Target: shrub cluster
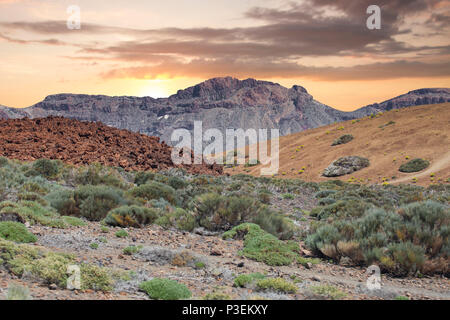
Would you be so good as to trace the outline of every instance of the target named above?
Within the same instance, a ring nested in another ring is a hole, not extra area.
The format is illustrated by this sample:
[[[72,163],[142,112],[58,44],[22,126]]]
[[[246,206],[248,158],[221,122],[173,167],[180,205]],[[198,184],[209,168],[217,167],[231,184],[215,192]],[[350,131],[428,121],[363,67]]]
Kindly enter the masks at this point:
[[[429,161],[418,158],[411,160],[403,164],[399,167],[399,171],[402,172],[409,173],[414,172],[418,172],[423,170],[429,166]]]
[[[163,278],[156,278],[151,280],[140,283],[139,289],[146,293],[150,298],[160,300],[175,300],[186,299],[191,298],[192,294],[188,288],[184,285],[174,280]]]
[[[309,247],[317,253],[337,261],[343,257],[348,257],[357,265],[369,265],[377,262],[384,270],[393,274],[402,276],[419,271],[423,273],[439,273],[448,274],[449,270],[448,264],[450,251],[449,235],[450,211],[446,205],[429,200],[424,202],[413,203],[402,206],[396,210],[386,210],[379,208],[369,208],[358,219],[341,216],[333,222],[317,226],[313,232],[307,237],[306,242]]]
[[[337,139],[333,141],[332,146],[341,145],[341,144],[345,144],[353,140],[355,138],[350,134],[346,134],[341,136]]]

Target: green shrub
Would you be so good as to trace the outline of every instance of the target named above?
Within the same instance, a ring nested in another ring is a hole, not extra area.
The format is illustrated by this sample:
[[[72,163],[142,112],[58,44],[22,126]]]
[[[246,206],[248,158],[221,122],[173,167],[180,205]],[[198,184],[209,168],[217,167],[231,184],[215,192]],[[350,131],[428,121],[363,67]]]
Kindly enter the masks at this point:
[[[334,190],[323,190],[316,193],[315,193],[314,197],[317,199],[326,198],[336,193],[338,191]]]
[[[61,218],[59,214],[50,209],[43,207],[39,203],[31,201],[20,201],[19,203],[12,205],[7,205],[0,210],[0,215],[5,215],[14,216],[18,217],[17,221],[26,221],[32,224],[38,224],[51,227],[58,228],[65,228],[66,226],[65,222]]]
[[[59,214],[68,216],[73,215],[79,215],[79,208],[78,208],[74,198],[74,191],[65,189],[56,190],[49,193],[46,197],[47,201],[49,202],[51,206],[57,210]]]
[[[216,193],[207,193],[196,197],[194,204],[196,219],[196,223],[200,226],[204,227],[209,230],[218,231],[222,231],[227,230],[236,225],[243,222],[249,221],[259,213],[260,206],[256,200],[252,198],[243,196],[223,196]]]
[[[265,277],[266,276],[260,273],[252,273],[250,274],[242,274],[238,276],[234,279],[234,286],[239,287],[246,287],[251,284],[258,280],[264,279]]]
[[[291,239],[293,236],[295,227],[292,221],[286,217],[281,214],[277,213],[273,211],[267,207],[263,207],[258,213],[257,216],[252,219],[251,218],[251,222],[256,224],[260,226],[263,230],[283,240]]]
[[[99,244],[94,242],[93,241],[90,245],[90,248],[95,250],[99,248]]]
[[[80,215],[91,221],[99,221],[106,217],[107,213],[111,210],[126,203],[126,202],[122,196],[122,192],[120,190],[110,187],[101,185],[99,186],[82,186],[75,190],[74,197]]]
[[[355,138],[350,134],[346,134],[341,136],[332,143],[332,146],[341,145],[341,144],[345,144],[353,140]]]
[[[180,208],[177,208],[174,210],[166,213],[155,221],[154,223],[166,228],[174,227],[180,230],[191,231],[195,228],[195,219],[194,215],[190,212]]]
[[[8,285],[8,290],[6,296],[6,300],[32,300],[32,298],[30,294],[30,290],[27,287],[13,284]]]
[[[68,275],[67,270],[68,266],[76,263],[75,257],[71,255],[42,250],[33,246],[22,244],[16,244],[12,242],[0,239],[0,265],[2,265],[13,274],[20,277],[26,272],[40,279],[47,284],[55,284],[62,288],[66,288]],[[80,269],[82,275],[81,280],[81,287],[83,290],[88,289],[108,291],[112,289],[113,280],[110,273],[107,269],[87,264],[81,264]]]
[[[54,178],[59,172],[58,164],[57,161],[54,161],[46,159],[39,159],[34,162],[32,167],[34,171],[35,171],[40,175],[46,178]]]
[[[114,281],[111,274],[111,271],[105,268],[90,264],[80,264],[81,282],[81,289],[84,290],[91,289],[96,291],[100,291],[107,292],[112,290]]]
[[[134,181],[134,183],[138,186],[142,185],[148,182],[149,181],[154,179],[155,175],[153,172],[148,172],[148,171],[146,172],[140,172],[136,173]]]
[[[48,189],[41,184],[37,182],[33,181],[28,181],[22,185],[21,191],[23,192],[30,193],[35,193],[40,195],[44,195],[48,193],[49,191]]]
[[[0,168],[3,167],[7,166],[9,163],[8,159],[5,157],[1,156],[0,159]]]
[[[72,226],[79,227],[86,226],[87,224],[86,222],[81,219],[77,218],[78,217],[68,216],[61,216],[62,220],[67,224]]]
[[[330,285],[318,285],[320,286],[315,286],[311,287],[311,291],[316,294],[329,299],[333,300],[337,300],[345,298],[347,295],[346,293],[335,287]]]
[[[117,171],[112,170],[111,168],[105,167],[98,163],[94,163],[86,167],[80,167],[75,178],[75,182],[78,184],[87,185],[105,185],[119,188],[123,188],[125,185]]]
[[[402,172],[409,173],[414,172],[418,172],[422,170],[423,170],[429,166],[429,161],[418,158],[411,160],[406,163],[402,164],[399,168],[399,171]]]
[[[413,274],[421,269],[425,261],[425,254],[424,249],[409,242],[403,243],[395,243],[388,246],[386,254],[380,258],[382,268],[388,271],[393,274],[400,275],[404,275]]]
[[[292,200],[295,198],[294,195],[293,195],[289,193],[286,193],[282,195],[283,199]]]
[[[329,218],[330,217],[354,217],[354,218],[362,216],[367,209],[371,207],[369,204],[363,201],[355,199],[351,199],[347,200],[340,200],[336,202],[329,204],[322,208],[319,208],[319,211],[315,210],[312,210],[310,215],[316,217],[320,220]]]
[[[23,224],[18,222],[7,221],[5,222],[0,222],[0,237],[7,240],[16,242],[21,243],[33,243],[37,241],[37,238],[31,233],[28,230]]]
[[[23,193],[19,193],[18,196],[18,200],[29,201],[33,201],[37,202],[43,206],[47,206],[48,204],[48,202],[39,195],[40,194],[29,192],[25,192]]]
[[[259,290],[271,290],[284,293],[296,293],[297,291],[297,287],[293,284],[287,281],[282,278],[266,278],[257,281],[256,285]]]
[[[181,189],[187,186],[187,182],[180,178],[171,176],[173,177],[171,177],[169,178],[167,184],[173,188],[176,189]]]
[[[123,238],[124,238],[128,236],[128,233],[124,230],[122,229],[120,230],[115,233],[116,237]]]
[[[311,234],[306,237],[306,245],[317,254],[339,261],[341,257],[348,257],[356,265],[370,265],[376,263],[384,270],[394,275],[404,276],[419,271],[423,274],[448,273],[448,260],[450,253],[449,234],[450,211],[446,205],[429,200],[422,202],[417,202],[402,206],[395,211],[388,211],[378,208],[371,208],[366,210],[361,217],[355,219],[351,216],[341,215],[331,222],[321,223],[311,228]]]
[[[299,247],[297,243],[293,241],[282,241],[270,234],[262,230],[258,225],[250,223],[244,223],[223,234],[223,239],[236,238],[244,238],[244,248],[241,253],[241,254],[250,259],[265,263],[272,266],[290,265],[298,257]]]
[[[262,203],[266,204],[270,204],[271,203],[271,199],[272,193],[270,191],[266,190],[262,190],[258,192],[258,200]]]
[[[134,205],[130,206],[122,206],[114,209],[109,212],[104,220],[106,224],[113,226],[126,227],[140,227],[144,225],[151,224],[158,218],[159,214],[158,210],[151,208],[142,207]]]
[[[132,255],[139,252],[141,250],[142,246],[136,246],[132,245],[134,246],[129,246],[123,249],[123,253],[126,255]]]
[[[139,287],[143,291],[150,297],[153,299],[162,300],[175,300],[186,299],[191,298],[192,294],[188,288],[183,284],[176,282],[178,281],[162,278],[156,278],[149,281],[142,282]]]
[[[174,204],[177,202],[175,189],[170,186],[164,184],[156,181],[151,181],[153,182],[148,183],[135,187],[129,191],[130,195],[136,198],[142,198],[146,200],[158,199],[162,198],[168,201],[169,203]]]

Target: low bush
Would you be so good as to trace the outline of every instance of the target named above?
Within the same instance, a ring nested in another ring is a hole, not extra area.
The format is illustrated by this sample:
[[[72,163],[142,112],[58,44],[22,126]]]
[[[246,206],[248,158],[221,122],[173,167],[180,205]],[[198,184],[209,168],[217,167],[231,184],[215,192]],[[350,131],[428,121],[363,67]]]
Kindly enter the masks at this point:
[[[124,230],[122,229],[120,230],[115,233],[116,237],[123,238],[124,238],[128,237],[128,233]]]
[[[353,215],[336,214],[337,218],[330,223],[320,223],[311,229],[311,233],[306,239],[307,246],[318,254],[337,261],[344,257],[348,257],[356,265],[370,265],[376,263],[384,270],[394,275],[403,276],[419,271],[423,274],[431,274],[436,273],[449,274],[448,260],[450,254],[449,235],[450,211],[446,205],[430,200],[404,205],[394,211],[377,208],[368,208],[360,217],[355,219]]]
[[[238,276],[234,279],[234,286],[239,287],[246,287],[252,284],[258,280],[264,279],[266,276],[260,273],[253,273],[249,274],[242,274]]]
[[[57,210],[59,214],[68,216],[75,215],[79,215],[79,209],[75,200],[74,195],[75,195],[74,191],[66,189],[61,189],[50,192],[46,197],[47,201],[49,202],[50,206]]]
[[[16,217],[15,221],[19,221],[22,222],[26,221],[32,224],[38,224],[51,227],[58,228],[65,228],[66,224],[58,213],[54,211],[50,208],[46,208],[36,202],[30,201],[19,201],[21,202],[7,204],[3,206],[0,204],[0,216],[5,216]],[[5,202],[1,203],[5,204]]]
[[[293,283],[287,281],[282,278],[266,278],[257,281],[256,285],[259,291],[260,290],[268,290],[275,291],[288,294],[291,293],[291,294],[296,293],[298,289],[297,288]]]
[[[62,220],[68,225],[78,227],[86,226],[87,224],[86,222],[79,218],[71,216],[62,216]]]
[[[142,246],[136,246],[132,245],[134,246],[129,246],[123,249],[123,253],[126,255],[132,255],[139,252],[142,248]]]
[[[174,227],[180,230],[191,231],[195,228],[195,217],[192,212],[180,208],[176,208],[173,210],[169,211],[157,219],[154,223],[166,228]]]
[[[15,275],[20,277],[26,272],[41,280],[46,284],[55,284],[62,288],[66,288],[68,276],[67,269],[69,265],[76,264],[75,256],[71,255],[42,250],[32,246],[24,244],[16,244],[10,241],[0,239],[0,265],[2,265],[9,271]],[[114,282],[110,271],[104,268],[88,264],[80,264],[80,270],[82,275],[81,280],[81,289],[85,290],[89,289],[105,291],[110,291]]]
[[[208,193],[197,196],[194,202],[196,221],[197,225],[204,227],[209,230],[220,231],[225,231],[240,223],[247,221],[256,216],[259,210],[259,206],[256,199],[243,196],[223,196],[216,193]]]
[[[402,172],[409,173],[414,172],[418,172],[423,170],[429,166],[429,161],[418,158],[411,160],[406,163],[402,164],[399,168],[399,171]]]
[[[293,263],[299,255],[299,247],[297,243],[293,241],[282,241],[261,229],[258,225],[250,223],[244,223],[223,234],[223,239],[228,239],[232,238],[236,239],[244,239],[244,248],[241,252],[242,255],[248,258],[274,266],[289,265]]]
[[[104,220],[107,225],[123,227],[141,227],[148,224],[152,224],[159,216],[159,211],[153,208],[142,207],[140,206],[133,205],[131,206],[122,206],[114,209],[109,212]]]
[[[313,292],[313,293],[328,299],[335,300],[339,300],[344,298],[348,295],[346,293],[335,287],[330,285],[320,285],[318,286],[314,286],[309,289]]]
[[[352,135],[348,134],[341,136],[332,143],[332,146],[341,145],[341,144],[345,144],[353,140],[355,138]]]
[[[134,183],[138,186],[142,185],[148,182],[149,181],[154,179],[155,175],[153,172],[143,171],[141,172],[136,173],[134,181]]]
[[[6,294],[6,300],[32,300],[32,298],[30,294],[30,290],[27,287],[13,284],[9,284],[11,285],[8,285],[8,290]]]
[[[28,230],[22,223],[16,222],[8,221],[6,222],[0,222],[0,237],[7,240],[16,242],[21,243],[33,243],[37,241],[37,238],[31,233]]]
[[[152,182],[140,185],[131,189],[129,192],[130,195],[136,198],[141,198],[146,200],[150,200],[155,199],[157,200],[161,198],[166,200],[172,204],[176,204],[177,202],[176,194],[175,189],[170,186],[164,184],[156,181],[152,181]]]
[[[79,214],[89,220],[94,221],[99,221],[105,218],[109,211],[121,205],[126,204],[126,200],[123,197],[122,192],[118,189],[111,187],[101,185],[97,186],[92,186],[88,185],[86,186],[82,186],[75,190],[74,195],[77,211],[79,210]]]
[[[160,300],[175,300],[186,299],[191,298],[192,294],[188,288],[183,284],[176,282],[178,281],[162,278],[156,278],[149,281],[142,282],[139,287],[139,288],[147,294],[150,298]]]
[[[120,188],[124,188],[126,184],[116,170],[112,170],[111,168],[103,166],[97,162],[86,167],[80,167],[76,173],[75,182],[82,185],[105,185]]]
[[[59,173],[59,169],[58,162],[54,160],[43,159],[39,159],[34,162],[32,166],[32,169],[40,175],[46,178],[54,178]]]

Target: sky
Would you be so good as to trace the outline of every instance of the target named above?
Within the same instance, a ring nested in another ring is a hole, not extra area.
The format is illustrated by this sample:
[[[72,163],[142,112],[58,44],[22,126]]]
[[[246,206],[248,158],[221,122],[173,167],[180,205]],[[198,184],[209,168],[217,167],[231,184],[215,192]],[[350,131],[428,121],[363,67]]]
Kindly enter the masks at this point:
[[[271,0],[95,0],[0,0],[0,104],[12,107],[26,107],[41,101],[48,95],[60,93],[72,93],[164,97],[213,77],[232,76],[240,79],[253,78],[277,82],[287,87],[297,84],[305,87],[316,100],[338,109],[349,111],[376,102],[380,102],[415,89],[427,87],[450,87],[450,0],[301,0],[297,1]],[[381,28],[370,30],[365,24],[370,15],[365,11],[373,3],[381,8]],[[74,21],[73,11],[67,11],[72,4],[80,9],[80,29],[67,28]]]

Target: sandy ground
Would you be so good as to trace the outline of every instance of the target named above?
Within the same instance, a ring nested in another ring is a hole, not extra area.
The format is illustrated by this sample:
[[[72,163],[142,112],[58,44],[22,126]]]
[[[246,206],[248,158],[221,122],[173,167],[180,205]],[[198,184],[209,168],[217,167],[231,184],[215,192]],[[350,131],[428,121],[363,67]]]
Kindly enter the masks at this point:
[[[356,155],[368,158],[370,162],[370,166],[354,173],[337,178],[346,181],[353,177],[355,181],[366,183],[381,183],[385,180],[394,183],[412,183],[412,178],[417,177],[417,184],[424,186],[439,182],[445,183],[450,177],[450,103],[421,106],[389,111],[375,118],[366,117],[357,121],[352,120],[309,130],[280,138],[280,162],[279,177],[298,178],[309,181],[323,181],[336,178],[327,178],[322,176],[322,171],[335,160],[344,156]],[[430,161],[430,167],[422,172],[414,173],[403,173],[398,170],[400,165],[414,158],[422,158]],[[229,174],[246,173],[254,175],[260,175],[261,165],[246,168],[241,166],[225,169]],[[345,134],[350,134],[354,136],[353,140],[346,144],[331,147],[332,141]],[[304,173],[298,172],[304,167]],[[434,177],[429,176],[434,172]]]

